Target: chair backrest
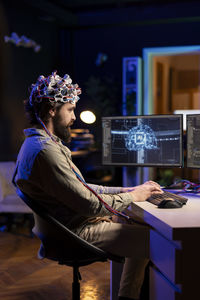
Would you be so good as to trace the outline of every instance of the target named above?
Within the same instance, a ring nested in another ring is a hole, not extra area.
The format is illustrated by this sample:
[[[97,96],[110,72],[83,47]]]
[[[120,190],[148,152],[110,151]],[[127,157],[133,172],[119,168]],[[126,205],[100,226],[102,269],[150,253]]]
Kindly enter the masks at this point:
[[[80,266],[85,265],[94,261],[100,261],[113,260],[119,262],[123,262],[123,258],[117,256],[104,251],[101,249],[89,243],[74,233],[47,212],[45,208],[41,206],[38,202],[28,196],[19,189],[17,189],[17,193],[20,198],[31,208],[34,213],[35,227],[34,225],[33,231],[35,235],[39,237],[44,247],[45,253],[45,257],[70,265],[76,264]]]

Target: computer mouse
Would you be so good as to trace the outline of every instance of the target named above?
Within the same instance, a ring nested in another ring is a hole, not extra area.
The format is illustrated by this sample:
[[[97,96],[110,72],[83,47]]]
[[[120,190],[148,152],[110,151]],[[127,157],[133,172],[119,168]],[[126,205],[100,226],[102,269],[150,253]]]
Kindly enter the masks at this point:
[[[181,208],[183,204],[179,201],[175,200],[168,200],[170,199],[166,200],[168,199],[161,201],[158,206],[158,208]]]

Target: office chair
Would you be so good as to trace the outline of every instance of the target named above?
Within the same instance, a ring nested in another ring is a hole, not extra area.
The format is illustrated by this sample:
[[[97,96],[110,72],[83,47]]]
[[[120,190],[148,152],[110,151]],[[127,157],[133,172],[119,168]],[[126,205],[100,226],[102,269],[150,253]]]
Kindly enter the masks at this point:
[[[60,264],[69,266],[73,267],[72,297],[72,300],[80,300],[80,284],[81,276],[79,271],[79,267],[87,265],[99,261],[104,262],[110,260],[117,262],[124,263],[124,258],[112,254],[102,250],[99,248],[89,243],[74,233],[52,216],[36,201],[24,193],[19,189],[17,189],[17,193],[20,198],[31,208],[33,212],[35,225],[32,231],[41,240],[41,244],[38,254],[39,259],[46,258],[56,261]]]

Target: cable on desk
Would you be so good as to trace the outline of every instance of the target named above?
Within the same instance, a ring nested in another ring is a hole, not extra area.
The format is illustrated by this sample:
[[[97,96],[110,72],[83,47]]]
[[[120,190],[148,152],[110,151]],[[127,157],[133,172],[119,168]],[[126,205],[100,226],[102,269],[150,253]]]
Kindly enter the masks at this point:
[[[168,187],[171,187],[169,188],[175,187],[179,184],[181,183],[183,186],[182,190],[183,192],[192,193],[200,193],[200,184],[197,184],[192,182],[188,180],[182,179],[176,181]]]

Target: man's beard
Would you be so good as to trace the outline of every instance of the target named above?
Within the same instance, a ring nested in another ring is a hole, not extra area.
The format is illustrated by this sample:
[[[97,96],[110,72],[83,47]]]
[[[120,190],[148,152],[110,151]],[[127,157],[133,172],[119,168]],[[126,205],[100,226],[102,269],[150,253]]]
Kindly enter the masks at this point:
[[[73,123],[69,123],[68,126],[65,126],[59,125],[59,117],[58,117],[54,119],[54,134],[58,137],[65,143],[70,143],[71,139],[71,131],[70,127],[72,124]]]

